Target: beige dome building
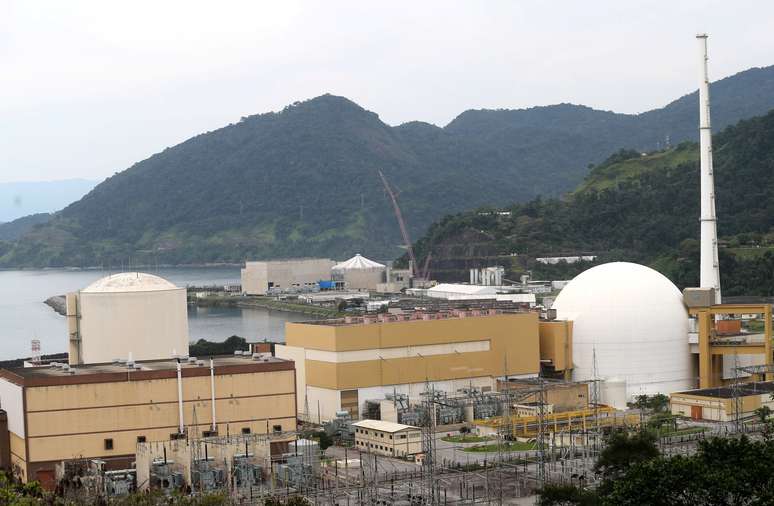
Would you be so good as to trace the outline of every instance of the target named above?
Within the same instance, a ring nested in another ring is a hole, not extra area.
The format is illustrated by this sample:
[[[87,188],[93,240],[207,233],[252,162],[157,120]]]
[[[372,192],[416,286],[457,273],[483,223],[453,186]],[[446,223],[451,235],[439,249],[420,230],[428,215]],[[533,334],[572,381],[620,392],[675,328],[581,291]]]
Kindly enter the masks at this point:
[[[178,287],[159,276],[136,272],[127,272],[104,277],[81,290],[67,295],[67,311],[70,364],[89,364],[110,362],[117,358],[139,360],[168,359],[174,354],[187,355],[189,343],[186,296],[186,289]]]
[[[386,265],[376,262],[364,257],[359,254],[357,254],[348,260],[334,265],[331,269],[333,280],[344,281],[345,288],[356,290],[376,290],[378,285],[385,281]]]

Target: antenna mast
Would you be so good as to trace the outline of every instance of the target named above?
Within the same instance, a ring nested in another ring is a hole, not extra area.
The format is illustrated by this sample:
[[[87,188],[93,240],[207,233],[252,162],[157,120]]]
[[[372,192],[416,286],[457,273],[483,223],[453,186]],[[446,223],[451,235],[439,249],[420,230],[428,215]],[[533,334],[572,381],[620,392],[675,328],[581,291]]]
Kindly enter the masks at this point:
[[[700,286],[704,288],[715,288],[715,304],[721,303],[721,293],[717,238],[717,228],[712,151],[708,66],[707,43],[708,35],[699,33],[696,37],[699,43],[700,60],[699,104],[700,164],[700,228]]]

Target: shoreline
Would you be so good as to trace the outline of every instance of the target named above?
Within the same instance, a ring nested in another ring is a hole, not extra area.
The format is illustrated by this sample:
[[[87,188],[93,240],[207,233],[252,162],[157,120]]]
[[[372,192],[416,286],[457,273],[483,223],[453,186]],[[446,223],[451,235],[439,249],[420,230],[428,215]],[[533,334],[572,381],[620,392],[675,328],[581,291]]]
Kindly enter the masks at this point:
[[[332,309],[302,304],[284,302],[269,298],[257,297],[221,296],[210,296],[199,299],[195,299],[189,303],[201,307],[224,306],[245,309],[261,309],[281,311],[300,314],[304,314],[328,318],[334,318],[341,315],[336,309]]]

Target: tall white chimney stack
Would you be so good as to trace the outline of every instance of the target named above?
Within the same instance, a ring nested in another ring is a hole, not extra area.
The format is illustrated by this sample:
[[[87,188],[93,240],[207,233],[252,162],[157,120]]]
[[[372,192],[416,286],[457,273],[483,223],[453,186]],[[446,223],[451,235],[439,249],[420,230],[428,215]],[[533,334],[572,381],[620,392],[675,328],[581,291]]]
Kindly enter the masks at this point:
[[[720,275],[719,270],[714,181],[713,171],[709,89],[707,45],[707,34],[698,34],[696,37],[699,43],[700,61],[699,103],[700,165],[700,288],[715,288],[715,303],[720,305],[721,301]]]

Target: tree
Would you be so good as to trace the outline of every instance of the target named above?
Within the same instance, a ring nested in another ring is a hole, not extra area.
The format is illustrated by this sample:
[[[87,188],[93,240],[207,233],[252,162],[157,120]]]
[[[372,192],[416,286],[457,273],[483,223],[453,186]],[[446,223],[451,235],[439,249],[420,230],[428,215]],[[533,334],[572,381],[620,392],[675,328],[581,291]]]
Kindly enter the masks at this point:
[[[623,474],[607,482],[602,489],[601,505],[629,506],[646,504],[653,505],[687,506],[700,505],[738,505],[761,506],[774,504],[774,477],[769,464],[774,458],[774,441],[752,441],[744,436],[740,438],[715,438],[700,442],[697,453],[690,456],[659,457],[634,464]]]
[[[586,490],[572,485],[559,485],[547,484],[540,490],[539,495],[538,506],[593,506],[598,504],[598,498],[595,492]]]
[[[669,397],[663,394],[658,394],[651,396],[648,400],[648,407],[654,411],[654,412],[659,413],[666,411],[669,405]]]
[[[316,434],[319,444],[321,451],[324,451],[329,447],[333,445],[333,440],[325,431],[321,431]]]
[[[754,412],[761,422],[766,422],[771,414],[772,412],[771,408],[765,405],[756,409]]]
[[[656,439],[654,435],[648,432],[643,431],[636,433],[616,432],[611,435],[595,466],[595,470],[608,478],[614,478],[624,473],[634,464],[653,459],[659,456],[659,452],[656,446]]]

